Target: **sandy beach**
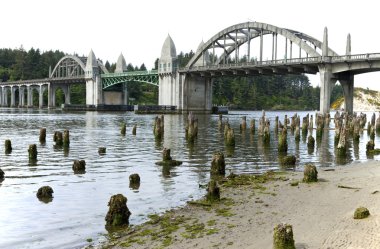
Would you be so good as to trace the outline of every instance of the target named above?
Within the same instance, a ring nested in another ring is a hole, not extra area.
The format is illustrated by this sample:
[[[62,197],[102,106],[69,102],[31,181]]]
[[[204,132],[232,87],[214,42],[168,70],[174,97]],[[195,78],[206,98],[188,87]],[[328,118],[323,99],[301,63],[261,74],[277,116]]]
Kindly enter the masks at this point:
[[[318,168],[319,182],[310,184],[302,183],[303,172],[288,172],[284,174],[276,174],[267,181],[263,182],[259,180],[246,184],[221,184],[221,203],[209,205],[190,205],[168,212],[162,216],[153,215],[150,222],[137,226],[133,226],[113,238],[104,248],[240,248],[263,249],[272,248],[274,226],[280,223],[287,223],[293,226],[294,239],[297,249],[306,248],[338,248],[361,249],[380,248],[380,181],[380,161],[371,161],[364,163],[358,163],[332,168]],[[371,214],[368,218],[360,220],[353,219],[354,210],[361,206],[368,208]],[[296,181],[300,181],[297,187],[290,185]]]

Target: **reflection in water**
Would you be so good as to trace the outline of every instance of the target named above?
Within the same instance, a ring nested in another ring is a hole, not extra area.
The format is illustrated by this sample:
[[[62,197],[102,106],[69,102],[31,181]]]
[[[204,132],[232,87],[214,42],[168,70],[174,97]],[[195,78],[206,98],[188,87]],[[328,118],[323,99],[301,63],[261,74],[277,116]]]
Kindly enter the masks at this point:
[[[198,187],[207,184],[210,178],[210,166],[213,153],[224,150],[226,157],[226,171],[237,173],[259,173],[269,170],[279,170],[278,138],[273,128],[275,116],[283,121],[285,115],[292,116],[294,112],[267,112],[266,116],[272,125],[269,144],[264,144],[258,133],[252,134],[248,131],[235,134],[235,147],[227,148],[224,143],[224,132],[218,128],[219,115],[198,115],[198,138],[190,145],[185,139],[186,115],[166,115],[164,121],[164,137],[160,140],[154,140],[153,127],[154,115],[136,115],[132,113],[111,113],[89,112],[64,113],[51,110],[30,110],[0,109],[0,140],[11,139],[13,147],[12,153],[3,157],[0,161],[0,168],[5,172],[6,180],[0,183],[0,248],[46,248],[51,247],[78,248],[87,245],[86,238],[99,239],[99,234],[106,233],[104,218],[107,211],[107,204],[111,195],[121,193],[128,198],[128,206],[133,214],[130,218],[131,224],[137,224],[146,220],[146,214],[159,212],[184,204],[191,198],[201,198],[206,190]],[[369,139],[369,135],[363,133],[359,144],[348,146],[347,156],[342,158],[334,157],[334,130],[326,130],[315,150],[308,152],[306,138],[303,133],[301,142],[296,142],[293,135],[288,134],[288,155],[295,155],[298,163],[295,170],[301,170],[305,163],[313,163],[320,167],[334,166],[347,163],[353,160],[364,161],[374,157],[365,153],[365,145]],[[38,141],[40,127],[46,127],[47,134],[45,143],[38,146],[38,162],[30,166],[26,147]],[[246,115],[248,120],[261,118],[261,112],[233,112],[223,117],[236,132],[239,128],[241,117]],[[50,185],[55,191],[54,201],[46,205],[37,200],[33,191],[36,185]],[[54,130],[70,130],[70,150],[55,146],[53,140]],[[163,158],[161,153],[164,147],[171,149],[172,158],[183,161],[182,166],[172,167],[154,165]],[[73,174],[72,163],[79,158],[84,159],[88,166],[85,174]],[[138,190],[129,185],[128,176],[132,173],[138,173],[142,180]],[[124,137],[120,135],[120,125],[124,121],[127,125],[127,133]],[[132,136],[129,131],[135,124],[140,128],[136,136]],[[107,147],[107,153],[102,155],[98,154],[98,147]],[[7,217],[18,217],[11,223]],[[32,222],[38,213],[38,223]],[[380,137],[376,136],[375,143],[380,143]],[[299,113],[301,120],[307,113]],[[27,209],[18,208],[27,205]]]

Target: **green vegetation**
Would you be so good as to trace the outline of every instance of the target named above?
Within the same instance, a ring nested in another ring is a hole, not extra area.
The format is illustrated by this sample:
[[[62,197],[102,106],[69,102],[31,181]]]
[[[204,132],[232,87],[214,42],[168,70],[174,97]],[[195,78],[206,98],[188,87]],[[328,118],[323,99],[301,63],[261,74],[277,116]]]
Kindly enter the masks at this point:
[[[285,109],[312,110],[317,109],[319,105],[319,88],[313,88],[306,75],[278,75],[274,76],[260,76],[238,77],[228,77],[218,78],[214,81],[213,102],[218,105],[227,105],[239,109],[245,108],[259,110],[263,109],[270,110],[287,110]]]

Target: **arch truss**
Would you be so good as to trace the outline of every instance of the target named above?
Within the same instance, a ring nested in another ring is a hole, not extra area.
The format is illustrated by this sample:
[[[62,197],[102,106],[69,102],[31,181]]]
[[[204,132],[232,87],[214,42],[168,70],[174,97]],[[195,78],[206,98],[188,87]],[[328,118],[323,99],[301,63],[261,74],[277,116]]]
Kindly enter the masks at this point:
[[[87,57],[81,57],[69,55],[66,55],[58,62],[53,70],[50,74],[50,78],[57,79],[84,79],[85,75],[85,71],[87,59]],[[97,63],[99,67],[99,71],[103,73],[108,73],[108,71],[102,63],[102,61],[98,59]]]
[[[116,73],[102,74],[101,76],[103,89],[106,89],[114,85],[115,85],[128,82],[138,82],[145,83],[153,85],[158,86],[159,83],[158,72],[157,70],[153,70],[149,71],[137,71],[120,73]]]
[[[293,51],[293,45],[296,45],[299,49],[299,58],[301,58],[301,52],[306,53],[306,57],[321,57],[322,42],[304,33],[288,29],[278,27],[268,24],[256,22],[248,22],[231,26],[219,32],[201,46],[189,62],[186,67],[188,69],[199,66],[226,64],[233,62],[238,63],[239,59],[242,55],[241,51],[244,51],[245,62],[251,62],[252,60],[251,45],[250,44],[253,39],[259,39],[259,48],[254,48],[260,53],[256,61],[263,62],[263,53],[264,47],[270,46],[272,53],[271,60],[274,61],[278,60],[277,53],[278,48],[277,43],[279,35],[285,38],[285,59],[292,59]],[[270,35],[272,43],[264,44],[263,37]],[[337,56],[339,55],[329,48],[328,52],[330,56]],[[214,50],[221,50],[222,52],[218,55]],[[247,45],[246,48],[242,45]]]
[[[80,57],[68,55],[66,55],[59,61],[53,70],[50,75],[50,78],[77,78],[84,77],[85,75],[85,63],[86,57]]]

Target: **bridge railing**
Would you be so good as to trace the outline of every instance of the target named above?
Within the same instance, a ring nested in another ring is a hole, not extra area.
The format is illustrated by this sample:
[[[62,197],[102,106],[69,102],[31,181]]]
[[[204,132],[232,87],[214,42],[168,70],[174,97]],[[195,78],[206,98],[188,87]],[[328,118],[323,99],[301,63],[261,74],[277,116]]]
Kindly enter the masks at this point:
[[[358,54],[350,55],[336,56],[332,56],[332,61],[337,62],[341,61],[356,60],[362,60],[379,59],[380,57],[380,53],[369,53],[367,54]]]
[[[217,65],[195,66],[190,69],[191,70],[197,71],[208,70],[229,69],[250,67],[255,66],[259,67],[261,66],[265,67],[266,66],[278,65],[299,64],[317,63],[321,61],[321,57],[308,57],[306,58],[302,58],[282,59],[278,60],[258,61],[245,62],[237,63],[219,64]],[[189,68],[181,68],[180,71],[184,71],[189,70]]]
[[[179,71],[202,71],[207,70],[232,69],[242,69],[250,67],[256,67],[275,66],[301,64],[299,65],[306,64],[331,63],[338,62],[374,60],[380,60],[380,53],[369,53],[367,54],[360,54],[337,56],[325,56],[311,57],[301,58],[281,59],[277,60],[257,61],[235,63],[221,64],[216,65],[194,66],[191,68],[180,68]]]

